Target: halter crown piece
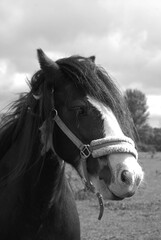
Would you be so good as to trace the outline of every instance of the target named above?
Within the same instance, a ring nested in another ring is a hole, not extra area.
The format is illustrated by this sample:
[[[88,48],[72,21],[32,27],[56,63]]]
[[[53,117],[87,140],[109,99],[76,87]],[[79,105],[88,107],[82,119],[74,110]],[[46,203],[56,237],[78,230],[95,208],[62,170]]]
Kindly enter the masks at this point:
[[[79,168],[78,172],[87,190],[91,191],[93,193],[97,196],[99,202],[100,208],[100,212],[98,217],[99,221],[102,218],[104,209],[103,199],[102,195],[98,192],[96,192],[96,190],[94,186],[90,180],[88,175],[86,163],[86,159],[90,156],[94,158],[96,158],[113,153],[129,153],[133,155],[137,160],[138,156],[137,152],[135,148],[135,145],[132,139],[125,136],[123,137],[108,137],[91,141],[90,145],[84,144],[81,141],[81,140],[76,137],[60,118],[57,111],[54,106],[53,97],[52,100],[52,108],[51,115],[48,120],[47,118],[44,122],[41,128],[40,127],[41,135],[41,140],[43,144],[43,148],[41,153],[42,155],[50,149],[53,151],[54,155],[58,156],[58,159],[61,159],[55,151],[53,144],[52,133],[53,133],[54,123],[54,121],[65,134],[76,146],[80,151],[80,158],[82,166],[82,170],[80,169]],[[53,90],[52,93],[54,92]]]

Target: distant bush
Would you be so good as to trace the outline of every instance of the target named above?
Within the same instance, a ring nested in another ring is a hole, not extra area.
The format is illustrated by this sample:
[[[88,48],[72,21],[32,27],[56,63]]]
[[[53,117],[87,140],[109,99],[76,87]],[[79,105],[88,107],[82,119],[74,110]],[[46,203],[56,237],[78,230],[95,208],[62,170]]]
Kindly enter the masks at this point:
[[[139,142],[141,143],[138,143],[138,147],[139,151],[145,152],[149,152],[154,153],[156,152],[156,149],[154,145],[147,144],[143,143]]]
[[[161,151],[161,128],[153,128],[147,125],[143,127],[142,127],[138,133],[139,135],[140,141],[137,145],[139,150],[145,152],[150,152],[155,153],[157,151]]]

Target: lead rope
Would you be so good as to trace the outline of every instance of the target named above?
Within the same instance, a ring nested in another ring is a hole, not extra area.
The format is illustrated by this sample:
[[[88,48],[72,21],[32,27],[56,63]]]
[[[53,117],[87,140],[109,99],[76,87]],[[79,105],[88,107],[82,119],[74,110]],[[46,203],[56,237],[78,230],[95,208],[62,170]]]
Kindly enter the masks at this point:
[[[98,219],[99,220],[101,220],[102,217],[104,212],[104,208],[103,197],[99,192],[96,192],[96,190],[93,184],[90,180],[88,175],[86,163],[86,158],[83,158],[81,155],[81,160],[84,176],[83,178],[82,173],[78,172],[81,178],[84,185],[85,185],[85,189],[91,192],[96,195],[96,196],[98,199],[99,204],[100,208]]]

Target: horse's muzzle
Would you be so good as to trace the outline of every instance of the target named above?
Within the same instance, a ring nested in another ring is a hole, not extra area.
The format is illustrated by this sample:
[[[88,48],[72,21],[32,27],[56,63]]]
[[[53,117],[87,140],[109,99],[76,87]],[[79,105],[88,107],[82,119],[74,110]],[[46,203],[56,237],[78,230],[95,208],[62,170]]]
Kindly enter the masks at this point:
[[[105,183],[112,194],[117,197],[121,199],[133,196],[141,182],[143,178],[143,173],[142,169],[135,158],[130,154],[126,153],[117,153],[115,154],[111,154],[110,156],[100,159],[100,164],[102,161],[102,169],[100,172],[100,176],[102,180],[104,180]],[[107,174],[109,177],[109,172],[110,174],[110,179],[108,176],[108,182],[107,179]]]

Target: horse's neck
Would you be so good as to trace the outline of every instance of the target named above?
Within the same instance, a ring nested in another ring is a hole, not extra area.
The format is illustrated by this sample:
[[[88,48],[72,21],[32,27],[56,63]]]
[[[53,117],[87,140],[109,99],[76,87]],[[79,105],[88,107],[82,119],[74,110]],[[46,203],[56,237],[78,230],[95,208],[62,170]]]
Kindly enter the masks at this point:
[[[47,222],[51,223],[52,227],[60,222],[62,218],[58,219],[61,215],[62,210],[61,206],[64,202],[66,191],[68,187],[64,173],[64,167],[58,162],[56,158],[51,157],[48,153],[45,158],[41,158],[36,164],[23,175],[14,180],[14,182],[9,182],[9,184],[1,189],[0,202],[0,235],[3,236],[2,239],[10,239],[11,235],[17,237],[17,232],[22,232],[22,235],[27,236],[33,236],[37,233],[41,235],[45,233],[41,233],[47,229],[43,227]],[[52,220],[48,220],[50,216]],[[54,213],[51,217],[52,211]],[[10,232],[7,230],[10,229]]]
[[[52,155],[51,153],[47,153],[46,157],[41,159],[38,164],[38,168],[37,166],[33,167],[30,172],[26,174],[26,180],[25,178],[26,186],[29,186],[29,181],[30,183],[30,187],[28,188],[30,192],[31,199],[30,200],[30,205],[32,205],[37,208],[39,203],[40,206],[41,204],[40,209],[44,212],[48,210],[52,205],[61,200],[62,195],[66,188],[66,180],[64,172],[64,164],[59,162],[57,158]]]
[[[74,240],[80,239],[79,219],[73,195],[70,188],[65,176],[63,163],[60,163],[57,158],[53,157],[49,154],[44,162],[43,168],[39,179],[39,175],[32,182],[33,185],[35,181],[35,187],[32,188],[30,203],[31,208],[28,212],[29,216],[28,215],[31,228],[28,232],[32,232],[32,227],[36,219],[38,224],[36,227],[37,229],[37,236],[41,236],[41,239],[45,239],[49,238],[59,240],[59,239],[63,240],[67,239]]]
[[[31,127],[32,123],[29,124],[25,123],[23,131],[13,143],[9,142],[6,152],[4,153],[0,162],[0,177],[6,177],[5,184],[0,190],[0,239],[4,240],[13,239],[34,239],[36,233],[39,237],[36,239],[51,239],[62,240],[66,239],[75,240],[80,239],[79,219],[74,200],[70,189],[64,174],[64,168],[55,157],[52,156],[50,152],[46,154],[45,158],[41,157],[39,158],[40,154],[39,141],[39,136],[38,131],[34,134]],[[32,142],[32,136],[36,136]],[[16,165],[16,172],[14,170]]]
[[[13,129],[8,129],[0,139],[0,147],[5,146],[5,149],[0,156],[0,178],[5,180],[0,187],[0,239],[4,240],[17,239],[38,239],[75,240],[80,239],[79,219],[75,204],[75,202],[64,174],[64,169],[55,156],[54,158],[51,153],[47,153],[45,157],[40,157],[40,138],[39,130],[35,128],[35,123],[29,114],[24,120],[24,124],[19,128],[19,133],[13,141],[9,140],[13,132]],[[5,142],[3,145],[2,143],[5,137]],[[37,238],[34,237],[37,233]]]

